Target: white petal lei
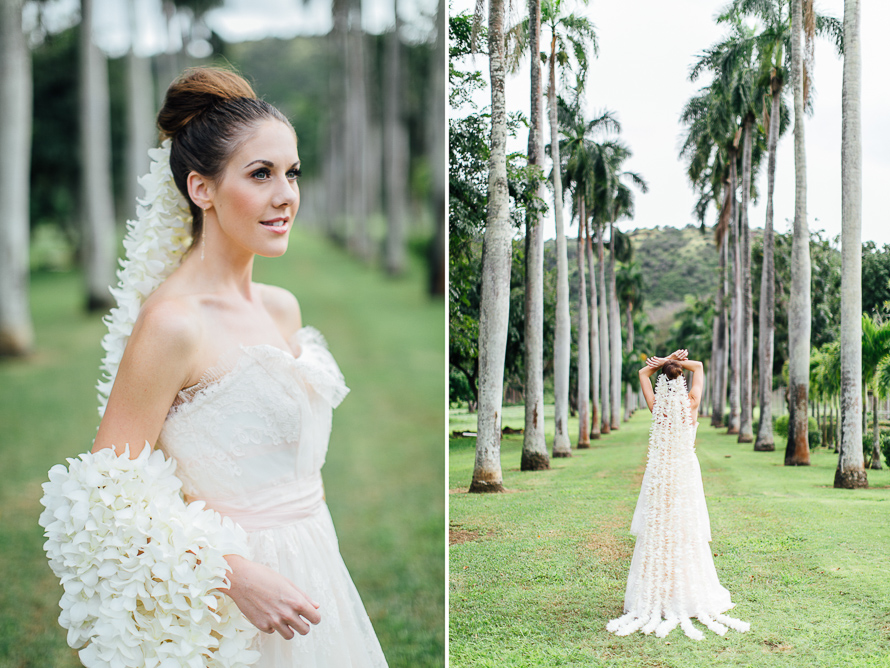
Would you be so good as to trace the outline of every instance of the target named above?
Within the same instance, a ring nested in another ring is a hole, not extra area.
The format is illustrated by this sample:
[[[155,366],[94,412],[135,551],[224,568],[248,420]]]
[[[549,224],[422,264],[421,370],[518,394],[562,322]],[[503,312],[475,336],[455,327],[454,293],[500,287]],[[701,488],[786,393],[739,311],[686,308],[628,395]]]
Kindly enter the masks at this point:
[[[118,457],[111,448],[67,460],[70,466],[57,465],[50,470],[41,503],[45,508],[39,520],[47,538],[44,548],[53,571],[64,587],[59,623],[68,630],[68,644],[79,651],[80,660],[89,668],[242,668],[256,663],[260,654],[248,648],[257,630],[241,613],[233,601],[216,589],[228,586],[226,553],[250,557],[243,529],[205,507],[202,501],[186,505],[179,493],[181,482],[174,474],[175,462],[146,446],[137,458],[130,459],[128,450]]]
[[[166,139],[160,147],[148,150],[151,159],[150,172],[138,179],[147,194],[139,203],[136,221],[129,221],[124,244],[126,254],[117,273],[119,280],[118,286],[110,290],[118,304],[104,320],[109,329],[101,343],[106,353],[100,368],[104,375],[97,384],[100,416],[104,415],[105,407],[126,345],[144,300],[178,267],[191,241],[191,215],[186,201],[175,185],[170,167],[171,140]]]

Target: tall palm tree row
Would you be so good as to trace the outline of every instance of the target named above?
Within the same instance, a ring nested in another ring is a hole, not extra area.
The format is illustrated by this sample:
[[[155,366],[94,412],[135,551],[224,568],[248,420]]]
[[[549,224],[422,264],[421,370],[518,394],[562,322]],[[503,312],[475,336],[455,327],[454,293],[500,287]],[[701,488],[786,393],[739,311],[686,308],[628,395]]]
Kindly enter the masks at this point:
[[[508,325],[512,238],[509,210],[506,159],[507,124],[506,119],[505,86],[506,71],[504,30],[506,8],[503,0],[489,0],[488,25],[488,39],[491,99],[491,131],[488,188],[488,213],[483,245],[482,274],[479,332],[479,399],[475,461],[470,492],[503,492],[502,472],[500,462],[501,421],[504,363]]]
[[[612,132],[620,132],[620,125],[612,112],[606,111],[589,121],[584,119],[583,112],[579,105],[560,103],[560,113],[563,138],[560,150],[564,157],[563,174],[564,185],[574,193],[573,201],[580,223],[579,234],[586,232],[586,243],[585,247],[590,278],[590,309],[592,324],[588,333],[588,340],[584,341],[580,336],[578,341],[579,363],[578,378],[582,377],[580,366],[585,347],[590,361],[589,378],[593,378],[593,395],[591,419],[596,421],[598,417],[597,406],[602,385],[597,377],[600,367],[599,343],[601,330],[596,320],[598,312],[595,296],[603,290],[597,287],[587,222],[591,215],[591,210],[598,211],[600,204],[596,198],[599,193],[597,185],[606,178],[607,166],[605,161],[608,142],[598,142],[593,139],[594,135]],[[579,313],[587,310],[587,305],[583,303],[588,297],[583,290],[579,292]],[[601,433],[598,423],[591,428],[595,439]],[[582,267],[584,254],[579,246],[579,271]],[[589,443],[589,435],[587,439],[580,438],[579,443]],[[579,386],[579,408],[581,403]],[[583,391],[589,393],[589,387]]]

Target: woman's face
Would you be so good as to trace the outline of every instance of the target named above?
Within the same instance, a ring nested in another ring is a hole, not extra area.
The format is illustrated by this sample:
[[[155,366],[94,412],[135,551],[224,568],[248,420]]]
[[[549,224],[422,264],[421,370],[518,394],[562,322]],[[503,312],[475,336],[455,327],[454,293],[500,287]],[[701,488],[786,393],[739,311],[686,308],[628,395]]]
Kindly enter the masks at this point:
[[[289,233],[299,206],[300,198],[297,180],[300,173],[300,165],[295,134],[290,127],[274,118],[261,123],[232,155],[221,177],[211,188],[211,209],[207,213],[215,216],[224,240],[252,253],[267,257],[281,256],[287,249]]]

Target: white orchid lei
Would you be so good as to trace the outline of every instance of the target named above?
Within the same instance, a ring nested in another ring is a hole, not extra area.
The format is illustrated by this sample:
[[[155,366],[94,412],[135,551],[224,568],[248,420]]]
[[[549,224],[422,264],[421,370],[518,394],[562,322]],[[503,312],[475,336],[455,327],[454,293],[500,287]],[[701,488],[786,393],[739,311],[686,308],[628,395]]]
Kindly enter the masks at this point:
[[[146,446],[135,460],[129,458],[129,448],[119,456],[110,448],[78,457],[51,469],[41,502],[45,507],[39,521],[48,539],[44,545],[52,570],[64,586],[59,623],[68,630],[68,644],[79,651],[80,660],[89,668],[243,668],[254,664],[260,654],[248,648],[257,630],[240,612],[233,601],[217,589],[228,586],[226,553],[250,557],[244,531],[230,520],[204,508],[203,502],[184,503],[179,494],[181,483],[175,475],[175,462]]]
[[[151,160],[150,171],[138,180],[146,192],[145,198],[139,201],[136,221],[128,221],[128,228],[124,243],[126,254],[117,273],[119,280],[117,287],[110,289],[118,304],[104,320],[109,330],[101,342],[106,353],[101,366],[103,374],[98,383],[99,415],[103,415],[125,347],[144,301],[179,265],[191,240],[191,215],[186,201],[175,185],[170,167],[171,140],[167,139],[158,147],[148,151]]]

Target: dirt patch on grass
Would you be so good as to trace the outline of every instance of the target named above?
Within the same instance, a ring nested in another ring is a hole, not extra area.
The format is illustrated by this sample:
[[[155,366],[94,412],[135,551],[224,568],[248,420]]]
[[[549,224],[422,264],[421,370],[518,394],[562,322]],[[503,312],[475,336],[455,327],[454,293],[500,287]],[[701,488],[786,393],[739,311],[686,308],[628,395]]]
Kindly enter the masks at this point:
[[[600,563],[611,563],[629,561],[633,552],[633,544],[615,533],[622,530],[627,531],[627,522],[625,518],[614,517],[605,520],[591,533],[587,537],[584,544],[585,548],[594,553]]]
[[[484,532],[480,530],[471,530],[465,529],[462,525],[455,523],[451,523],[449,527],[449,545],[460,544],[477,540],[484,537],[490,537],[494,535],[494,531],[490,530]]]
[[[783,653],[793,650],[792,646],[785,643],[777,639],[770,638],[763,641],[764,646],[764,651]]]

